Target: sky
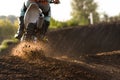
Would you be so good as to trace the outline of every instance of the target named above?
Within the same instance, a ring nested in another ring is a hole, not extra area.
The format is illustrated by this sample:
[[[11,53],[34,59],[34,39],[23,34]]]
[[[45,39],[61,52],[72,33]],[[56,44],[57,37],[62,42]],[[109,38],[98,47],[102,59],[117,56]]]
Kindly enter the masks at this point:
[[[56,20],[63,21],[70,19],[71,17],[70,15],[72,10],[71,7],[71,1],[73,0],[60,0],[61,3],[57,5],[55,4],[51,4],[51,8],[52,14],[51,12],[52,17],[56,19]],[[19,16],[21,7],[22,7],[22,5],[25,0],[1,0],[0,5],[0,15],[6,15],[4,16],[12,15]],[[120,0],[95,0],[96,3],[97,1],[98,6],[99,6],[97,11],[101,13],[105,12],[106,13],[110,16],[118,15],[120,12]]]
[[[70,19],[71,6],[70,2],[71,4],[71,0],[60,0],[60,4],[56,5],[58,4],[51,4],[51,13],[52,17],[56,19],[56,20],[63,21]],[[1,0],[0,5],[0,15],[6,15],[4,16],[13,15],[19,16],[21,7],[22,7],[23,3],[25,0]]]
[[[96,3],[97,1],[98,7],[98,12],[103,13],[104,12],[108,14],[110,16],[114,16],[120,14],[120,0],[95,0]]]

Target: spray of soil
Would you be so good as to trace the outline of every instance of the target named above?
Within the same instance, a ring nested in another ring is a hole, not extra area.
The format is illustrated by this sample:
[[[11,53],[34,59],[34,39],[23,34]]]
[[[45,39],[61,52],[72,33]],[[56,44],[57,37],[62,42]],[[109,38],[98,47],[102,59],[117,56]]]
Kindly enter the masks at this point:
[[[3,78],[2,79],[0,74],[0,79],[6,80],[6,77],[4,77],[5,73],[8,77],[8,72],[10,73],[9,76],[12,76],[11,80],[12,79],[24,79],[29,80],[29,79],[33,80],[37,80],[41,79],[46,80],[74,80],[72,79],[79,80],[120,80],[120,29],[120,24],[118,23],[112,23],[110,24],[100,24],[92,26],[88,26],[73,28],[66,29],[53,31],[49,33],[48,34],[48,38],[49,42],[44,44],[45,43],[38,42],[40,43],[33,43],[23,42],[18,44],[13,50],[12,55],[15,55],[14,56],[10,56],[0,57],[0,65],[2,66],[0,69],[2,73],[1,73]],[[54,59],[53,56],[56,56],[57,54],[57,59]],[[20,59],[22,58],[31,59],[26,61],[25,59]],[[34,62],[37,58],[39,60],[35,62]],[[21,77],[19,77],[19,76],[21,72]],[[58,56],[61,55],[62,57]],[[16,56],[19,56],[19,58],[17,57]],[[46,57],[49,56],[51,57]]]
[[[22,42],[18,44],[12,51],[12,55],[14,56],[18,56],[22,58],[33,59],[35,59],[40,58],[40,59],[45,57],[46,53],[45,55],[46,52],[44,51],[47,51],[44,45],[42,44],[44,43],[37,42],[39,43],[26,42]]]

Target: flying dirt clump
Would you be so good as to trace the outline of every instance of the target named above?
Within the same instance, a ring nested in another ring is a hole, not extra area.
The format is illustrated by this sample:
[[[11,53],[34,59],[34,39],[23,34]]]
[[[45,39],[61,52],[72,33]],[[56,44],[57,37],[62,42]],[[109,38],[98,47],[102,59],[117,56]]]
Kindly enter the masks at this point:
[[[15,56],[16,56],[27,59],[33,59],[31,60],[36,59],[44,59],[45,58],[44,47],[43,48],[42,44],[36,43],[26,42],[22,42],[18,44],[12,51],[12,55]]]

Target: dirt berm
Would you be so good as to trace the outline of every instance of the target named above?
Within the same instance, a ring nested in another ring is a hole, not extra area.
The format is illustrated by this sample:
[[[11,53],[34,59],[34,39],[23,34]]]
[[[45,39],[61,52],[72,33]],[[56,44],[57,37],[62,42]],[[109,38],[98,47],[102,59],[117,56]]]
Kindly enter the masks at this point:
[[[53,31],[48,34],[50,45],[51,43],[51,47],[59,53],[75,55],[79,55],[84,54],[82,55],[90,54],[94,54],[102,52],[109,52],[115,50],[120,50],[120,23],[114,22],[115,23],[104,24],[100,24],[92,26],[85,26],[80,28],[80,27],[66,29],[56,30],[58,31]]]
[[[48,36],[48,43],[32,44],[21,43],[15,46],[16,47],[8,50],[11,51],[13,50],[15,52],[10,54],[15,54],[19,56],[15,56],[11,55],[0,56],[0,80],[120,80],[120,23],[116,22],[113,23],[109,23],[99,24],[89,26],[79,27],[79,26],[72,28],[63,29],[51,31],[47,34]]]

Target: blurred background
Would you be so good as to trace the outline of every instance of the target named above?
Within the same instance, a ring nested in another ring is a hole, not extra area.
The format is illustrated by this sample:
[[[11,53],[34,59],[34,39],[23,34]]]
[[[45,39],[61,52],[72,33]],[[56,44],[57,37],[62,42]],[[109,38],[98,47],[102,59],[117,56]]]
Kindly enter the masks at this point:
[[[60,0],[60,4],[51,4],[51,8],[52,12],[51,15],[52,15],[51,19],[51,23],[49,28],[52,29],[64,28],[73,27],[80,25],[91,25],[105,22],[109,23],[110,22],[119,21],[120,19],[120,4],[119,6],[120,0]],[[2,0],[0,3],[0,44],[2,40],[10,38],[14,38],[13,37],[17,30],[19,22],[18,23],[18,19],[20,12],[21,8],[25,0]]]

